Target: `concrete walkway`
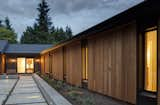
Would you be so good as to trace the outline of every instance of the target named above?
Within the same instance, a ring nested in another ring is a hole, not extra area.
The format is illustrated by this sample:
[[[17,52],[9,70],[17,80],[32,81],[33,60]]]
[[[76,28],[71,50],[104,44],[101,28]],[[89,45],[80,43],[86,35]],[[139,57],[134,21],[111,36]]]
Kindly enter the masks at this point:
[[[0,105],[4,104],[3,103],[7,98],[7,97],[14,86],[17,80],[18,79],[1,79],[0,82]]]
[[[46,102],[46,101],[40,91],[32,77],[33,76],[20,76],[20,78],[17,83],[15,87],[8,98],[5,104],[8,105],[49,105]]]

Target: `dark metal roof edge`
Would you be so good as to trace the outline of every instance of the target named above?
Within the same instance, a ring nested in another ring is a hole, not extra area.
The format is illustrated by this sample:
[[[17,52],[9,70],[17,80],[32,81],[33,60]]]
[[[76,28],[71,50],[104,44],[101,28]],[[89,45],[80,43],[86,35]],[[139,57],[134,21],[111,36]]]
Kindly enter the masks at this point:
[[[42,51],[41,54],[47,53],[47,52],[60,47],[65,45],[73,41],[77,41],[76,40],[84,38],[90,35],[92,34],[90,33],[95,33],[103,30],[109,28],[111,28],[119,23],[123,23],[124,23],[124,21],[131,21],[135,19],[136,19],[136,15],[139,9],[140,9],[147,6],[149,4],[156,1],[153,0],[146,0],[142,2],[122,12],[102,22],[82,32],[81,32],[75,36],[70,39],[64,41],[57,44],[53,46],[52,47]],[[122,19],[125,17],[125,18],[129,15],[130,17],[125,20],[124,19],[123,22],[121,20]],[[116,21],[119,20],[118,22]]]

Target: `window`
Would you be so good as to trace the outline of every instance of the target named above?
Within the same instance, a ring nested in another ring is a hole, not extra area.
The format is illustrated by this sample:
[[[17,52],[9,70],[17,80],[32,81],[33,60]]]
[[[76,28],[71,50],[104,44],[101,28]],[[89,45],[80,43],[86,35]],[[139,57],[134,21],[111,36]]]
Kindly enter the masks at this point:
[[[157,30],[151,30],[153,31],[149,31],[145,33],[145,85],[144,87],[146,91],[152,92],[156,92],[157,90]]]
[[[83,41],[85,42],[82,42],[82,66],[83,64],[82,69],[83,69],[82,72],[83,76],[83,80],[88,80],[88,50],[87,41]]]

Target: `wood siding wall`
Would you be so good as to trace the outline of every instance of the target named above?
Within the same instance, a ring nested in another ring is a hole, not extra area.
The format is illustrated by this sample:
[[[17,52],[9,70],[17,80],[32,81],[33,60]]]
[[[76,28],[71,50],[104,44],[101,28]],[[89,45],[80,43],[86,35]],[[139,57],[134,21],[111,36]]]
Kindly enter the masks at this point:
[[[1,56],[1,72],[2,74],[5,73],[5,61],[6,63],[5,59],[6,57],[3,53]]]
[[[49,62],[50,64],[49,59],[49,53],[46,54],[41,56],[41,73],[44,74],[49,73]]]
[[[49,54],[47,54],[44,56],[44,60],[45,66],[44,65],[45,71],[45,73],[49,73],[50,69],[49,71],[50,67],[49,69],[49,62],[50,64],[49,59]]]
[[[160,18],[159,16],[158,25],[158,41],[157,39],[158,43],[158,82],[157,80],[158,84],[158,97],[157,99],[158,103],[157,101],[158,105],[160,105]]]
[[[135,104],[136,102],[136,27],[134,24],[130,24],[121,28],[113,30],[109,32],[104,32],[102,33],[97,35],[98,37],[88,40],[89,58],[89,66],[88,64],[89,70],[89,76],[88,87],[89,89],[115,98]]]
[[[87,38],[85,39],[88,39],[88,88],[93,91],[121,100],[134,104],[136,103],[136,69],[137,65],[136,64],[136,25],[134,22],[129,24],[121,26],[105,32],[97,33],[97,34]],[[49,69],[49,63],[51,63],[52,72],[53,78],[60,79],[58,80],[63,80],[64,71],[65,71],[66,77],[66,82],[67,82],[74,85],[81,86],[82,78],[82,56],[81,41],[76,41],[59,48],[49,52],[47,53],[51,53],[51,56],[52,60],[45,60],[50,58],[45,53],[42,57],[42,59],[44,55],[44,66],[45,72],[46,74],[46,69]]]
[[[81,58],[82,60],[81,51],[81,43],[79,42],[75,42],[75,43],[71,45],[68,45],[64,48],[66,49],[65,52],[66,55],[64,56],[66,57],[65,59],[66,61],[65,60],[66,64],[65,62],[66,66],[65,64],[66,69],[65,67],[66,71],[66,78],[67,82],[74,85],[81,86],[81,82],[82,78],[81,73],[82,75],[82,62]]]
[[[63,48],[61,48],[54,50],[52,53],[51,59],[52,63],[51,64],[52,75],[55,79],[59,80],[63,80]]]
[[[0,74],[2,74],[2,54],[0,54]]]

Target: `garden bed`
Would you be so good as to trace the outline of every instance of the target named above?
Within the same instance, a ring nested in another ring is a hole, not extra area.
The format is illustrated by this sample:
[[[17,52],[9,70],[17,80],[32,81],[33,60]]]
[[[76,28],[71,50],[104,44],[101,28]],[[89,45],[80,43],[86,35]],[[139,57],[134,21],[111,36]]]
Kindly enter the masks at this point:
[[[43,79],[55,89],[67,99],[74,105],[128,105],[128,104],[117,101],[115,101],[115,100],[99,94],[89,91],[86,89],[81,88],[74,86],[68,84],[62,81],[59,81],[52,79],[51,80],[48,76],[44,75],[40,75]]]

